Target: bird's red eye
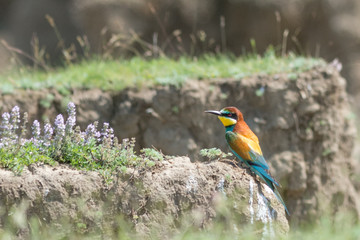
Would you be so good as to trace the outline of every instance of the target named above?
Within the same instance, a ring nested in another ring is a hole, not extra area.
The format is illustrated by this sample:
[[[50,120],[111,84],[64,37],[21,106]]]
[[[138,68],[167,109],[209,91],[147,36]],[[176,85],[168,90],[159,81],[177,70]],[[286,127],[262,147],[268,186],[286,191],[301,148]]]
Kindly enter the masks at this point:
[[[233,115],[230,113],[228,113],[227,116],[231,117]]]

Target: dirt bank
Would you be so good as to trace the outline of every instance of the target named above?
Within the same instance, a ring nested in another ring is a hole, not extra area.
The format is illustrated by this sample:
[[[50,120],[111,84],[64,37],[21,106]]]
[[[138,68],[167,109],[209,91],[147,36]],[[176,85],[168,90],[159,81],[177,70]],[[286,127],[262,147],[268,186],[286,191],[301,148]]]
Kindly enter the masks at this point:
[[[153,146],[167,154],[176,155],[187,155],[194,159],[198,158],[199,149],[206,147],[219,147],[227,151],[223,128],[217,119],[204,113],[208,109],[217,109],[231,105],[236,106],[244,112],[245,119],[258,136],[264,153],[271,167],[273,174],[283,185],[283,194],[292,214],[291,220],[294,225],[321,216],[325,208],[331,207],[335,211],[348,210],[360,215],[359,197],[351,178],[355,168],[355,164],[351,156],[356,131],[351,116],[347,95],[345,91],[346,83],[334,67],[328,66],[314,69],[300,74],[279,74],[270,76],[260,75],[241,79],[191,80],[181,87],[159,86],[147,89],[129,89],[119,92],[103,92],[97,89],[87,90],[74,90],[71,96],[66,96],[77,104],[78,122],[83,128],[92,121],[110,122],[119,138],[136,137],[139,148]],[[2,95],[0,101],[3,111],[9,109],[16,104],[29,112],[31,117],[40,119],[44,116],[49,116],[53,120],[58,112],[62,111],[64,97],[54,90],[35,91],[20,91],[12,95]],[[45,107],[42,100],[50,99],[49,107]],[[55,98],[47,98],[50,92]]]
[[[151,236],[162,239],[168,239],[179,230],[178,228],[187,222],[192,227],[207,228],[224,217],[230,227],[235,227],[241,231],[244,224],[259,223],[259,234],[263,236],[274,235],[276,231],[286,233],[289,228],[284,209],[271,192],[265,185],[260,183],[250,175],[248,171],[231,164],[217,161],[206,163],[192,163],[188,157],[177,157],[162,162],[154,168],[144,171],[128,169],[126,173],[119,173],[110,184],[104,183],[101,176],[94,172],[80,172],[65,166],[51,167],[46,165],[29,167],[19,176],[15,176],[12,172],[0,169],[0,199],[2,199],[1,226],[4,226],[4,219],[15,213],[23,201],[27,201],[26,215],[28,220],[35,216],[42,224],[59,223],[65,219],[72,224],[71,231],[78,231],[77,227],[81,222],[82,231],[89,231],[106,237],[106,230],[111,226],[113,232],[122,227],[118,217],[122,215],[127,223],[141,236],[147,237]],[[26,237],[29,230],[25,223],[19,232],[19,236]]]

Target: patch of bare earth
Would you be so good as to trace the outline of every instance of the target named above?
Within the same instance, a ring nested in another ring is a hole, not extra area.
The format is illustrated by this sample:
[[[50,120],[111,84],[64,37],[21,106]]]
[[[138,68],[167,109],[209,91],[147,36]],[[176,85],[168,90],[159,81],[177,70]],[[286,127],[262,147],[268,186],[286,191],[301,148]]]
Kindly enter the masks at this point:
[[[201,162],[192,163],[188,157],[175,157],[160,163],[151,169],[141,170],[128,169],[126,173],[119,173],[110,184],[106,184],[100,175],[94,172],[81,172],[62,165],[52,167],[45,165],[31,166],[18,177],[9,171],[0,169],[0,199],[2,199],[2,226],[7,217],[15,212],[25,201],[27,205],[25,215],[28,219],[35,218],[43,224],[59,224],[59,232],[63,229],[62,221],[70,222],[74,232],[78,223],[84,224],[84,230],[105,236],[109,227],[113,233],[118,231],[123,223],[119,220],[119,216],[124,217],[131,227],[141,236],[168,239],[179,231],[182,227],[193,228],[209,228],[218,221],[226,221],[230,228],[235,228],[240,231],[245,224],[258,223],[258,234],[267,237],[275,236],[275,232],[285,234],[289,229],[283,206],[276,199],[269,188],[252,177],[248,171],[232,164],[216,161],[207,163]],[[24,225],[19,232],[20,236],[26,238],[29,233],[28,225]]]

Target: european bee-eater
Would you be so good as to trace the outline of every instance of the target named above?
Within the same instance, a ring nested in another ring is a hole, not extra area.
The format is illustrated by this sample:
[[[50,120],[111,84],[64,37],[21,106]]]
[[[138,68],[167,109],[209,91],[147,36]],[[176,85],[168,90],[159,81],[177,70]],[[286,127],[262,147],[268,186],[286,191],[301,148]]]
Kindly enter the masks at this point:
[[[218,111],[210,110],[204,112],[217,115],[220,120],[225,127],[226,131],[225,136],[227,142],[231,150],[235,155],[239,159],[247,165],[250,169],[253,172],[261,178],[272,190],[277,199],[282,203],[288,215],[290,215],[288,210],[280,194],[277,189],[277,187],[280,187],[279,183],[272,177],[269,171],[269,167],[263,156],[259,143],[257,136],[251,130],[244,120],[243,115],[236,107],[226,107]]]

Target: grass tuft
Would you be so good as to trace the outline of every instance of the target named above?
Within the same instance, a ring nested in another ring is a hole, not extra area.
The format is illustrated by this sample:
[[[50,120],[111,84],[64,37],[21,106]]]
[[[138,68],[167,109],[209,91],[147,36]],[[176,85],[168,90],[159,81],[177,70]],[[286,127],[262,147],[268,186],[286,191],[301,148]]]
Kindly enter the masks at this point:
[[[200,150],[200,154],[202,157],[206,157],[211,160],[220,159],[225,159],[225,158],[233,156],[232,153],[225,153],[221,150],[217,148],[211,148],[209,149],[202,149]]]
[[[105,90],[121,90],[127,87],[138,87],[158,85],[172,85],[179,86],[189,79],[204,79],[229,78],[240,79],[244,77],[256,74],[268,74],[285,73],[294,74],[308,70],[317,65],[325,65],[324,60],[297,56],[290,54],[285,57],[277,57],[274,52],[268,51],[262,58],[257,55],[251,55],[240,58],[224,55],[205,55],[199,58],[181,57],[177,60],[165,57],[148,60],[138,57],[127,59],[112,60],[100,59],[85,60],[76,64],[67,65],[67,68],[59,68],[54,70],[42,71],[25,68],[0,76],[0,90],[4,92],[11,92],[17,89],[31,89],[54,88],[62,90],[76,88],[99,88]]]

